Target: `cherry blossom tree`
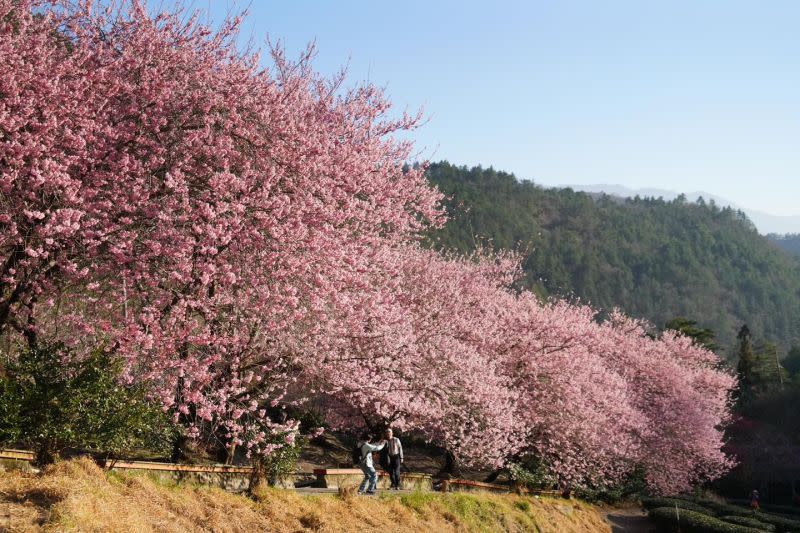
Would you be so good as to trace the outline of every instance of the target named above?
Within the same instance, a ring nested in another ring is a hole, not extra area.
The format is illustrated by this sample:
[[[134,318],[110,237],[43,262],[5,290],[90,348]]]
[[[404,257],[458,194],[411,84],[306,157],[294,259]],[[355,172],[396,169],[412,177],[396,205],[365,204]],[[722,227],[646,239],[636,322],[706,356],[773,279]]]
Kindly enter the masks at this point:
[[[735,385],[730,374],[720,370],[717,356],[670,332],[654,339],[643,324],[614,313],[605,323],[598,320],[594,308],[557,301],[543,303],[529,292],[516,292],[512,287],[519,270],[513,256],[446,257],[414,247],[405,246],[351,254],[359,260],[362,282],[334,292],[338,300],[328,303],[328,321],[313,335],[300,390],[313,390],[318,407],[334,427],[380,426],[389,425],[418,432],[450,450],[463,462],[493,466],[530,453],[544,461],[554,478],[567,485],[602,487],[619,483],[636,468],[645,468],[648,484],[654,492],[677,492],[700,480],[717,477],[731,465],[720,451],[730,389]]]
[[[178,12],[149,13],[139,1],[104,10],[86,2],[0,1],[0,60],[10,67],[0,90],[0,158],[3,196],[0,241],[5,257],[0,295],[0,328],[23,334],[31,344],[42,331],[88,345],[99,341],[129,360],[129,378],[150,381],[163,403],[196,431],[200,422],[221,425],[227,438],[238,440],[247,433],[257,445],[271,428],[264,404],[280,402],[282,386],[291,381],[292,356],[280,341],[295,324],[301,324],[315,293],[337,286],[321,282],[332,270],[345,280],[349,259],[340,252],[346,244],[404,241],[439,219],[438,194],[425,183],[422,168],[404,168],[412,146],[394,139],[394,133],[415,129],[419,116],[387,117],[388,103],[380,90],[367,84],[346,91],[343,75],[327,80],[311,70],[312,49],[296,63],[286,59],[280,49],[272,50],[273,68],[260,69],[258,56],[237,51],[237,18],[215,32]]]
[[[654,492],[671,493],[685,490],[698,481],[718,477],[730,467],[730,461],[721,453],[723,424],[727,421],[730,392],[735,383],[730,373],[720,369],[718,356],[693,344],[690,339],[668,332],[655,339],[649,335],[645,324],[626,318],[616,311],[605,323],[598,321],[591,307],[557,302],[544,305],[523,297],[528,302],[515,317],[513,348],[509,351],[508,370],[517,380],[517,388],[522,394],[520,420],[529,429],[528,450],[544,460],[557,478],[568,484],[602,486],[618,482],[636,467],[644,467],[647,483]]]
[[[722,473],[731,464],[720,451],[732,380],[713,354],[670,332],[652,338],[643,324],[616,314],[601,322],[589,306],[542,301],[513,287],[519,271],[516,256],[481,252],[466,258],[421,249],[420,233],[443,222],[439,193],[426,183],[423,166],[409,166],[413,145],[402,138],[419,124],[420,115],[393,114],[383,91],[369,84],[346,88],[344,74],[323,78],[312,69],[313,48],[294,62],[273,47],[268,69],[257,54],[237,48],[239,18],[230,18],[216,30],[202,25],[190,11],[152,12],[139,0],[99,6],[87,0],[0,0],[0,287],[0,333],[6,346],[35,346],[40,338],[67,344],[75,358],[100,345],[126,362],[125,381],[144,383],[186,429],[186,438],[213,439],[229,450],[239,445],[260,456],[294,442],[299,424],[282,413],[287,406],[319,402],[333,427],[386,423],[417,432],[467,462],[496,465],[526,452],[541,456],[556,477],[571,484],[610,485],[641,465],[654,492],[675,492]]]
[[[713,353],[693,343],[692,339],[668,330],[655,339],[648,335],[646,325],[617,313],[609,319],[609,333],[604,337],[606,360],[625,374],[636,390],[635,405],[648,416],[648,431],[642,433],[643,445],[639,460],[645,469],[647,482],[656,493],[675,493],[688,490],[698,482],[719,477],[733,466],[732,460],[721,451],[724,441],[724,427],[730,420],[731,393],[737,383],[731,372],[723,369],[720,359]],[[634,348],[621,353],[618,347],[624,338],[635,343]]]
[[[499,371],[494,348],[496,339],[503,337],[497,315],[506,311],[496,306],[500,301],[494,294],[505,293],[516,263],[512,258],[503,256],[442,257],[435,252],[415,246],[378,249],[362,256],[364,281],[359,288],[353,284],[350,291],[337,292],[330,319],[311,341],[313,354],[304,373],[308,381],[302,387],[311,387],[322,395],[319,400],[327,417],[336,427],[389,426],[417,432],[447,449],[464,463],[501,464],[509,450],[515,449],[514,394],[508,378]]]

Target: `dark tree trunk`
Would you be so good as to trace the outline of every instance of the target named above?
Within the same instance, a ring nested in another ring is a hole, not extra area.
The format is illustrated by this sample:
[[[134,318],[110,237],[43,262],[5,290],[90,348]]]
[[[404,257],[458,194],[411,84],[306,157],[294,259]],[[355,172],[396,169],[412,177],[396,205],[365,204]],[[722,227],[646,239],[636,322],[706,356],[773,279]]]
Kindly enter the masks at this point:
[[[218,463],[229,465],[233,464],[234,462],[236,447],[231,438],[226,437],[217,431],[215,441],[216,443],[213,447],[213,454],[216,461]]]
[[[172,450],[170,457],[171,462],[175,463],[184,462],[187,458],[187,447],[189,440],[183,430],[188,426],[189,418],[185,413],[179,411],[178,416],[178,432],[173,441]],[[175,393],[175,406],[180,406],[183,399],[184,377],[179,377],[176,384]],[[179,356],[180,360],[186,360],[188,348],[184,343],[179,350]]]
[[[455,455],[451,451],[447,450],[445,453],[445,463],[439,474],[440,477],[447,479],[455,477],[459,477],[462,475],[460,466]]]
[[[504,469],[496,469],[487,476],[484,481],[487,483],[491,483],[495,482],[501,473],[503,473]]]
[[[54,463],[58,455],[55,449],[54,443],[48,439],[41,439],[36,444],[34,452],[34,466],[40,468]]]
[[[170,457],[170,461],[174,463],[178,463],[186,460],[187,456],[186,452],[187,450],[188,439],[185,434],[181,433],[174,438],[173,442],[172,451]]]

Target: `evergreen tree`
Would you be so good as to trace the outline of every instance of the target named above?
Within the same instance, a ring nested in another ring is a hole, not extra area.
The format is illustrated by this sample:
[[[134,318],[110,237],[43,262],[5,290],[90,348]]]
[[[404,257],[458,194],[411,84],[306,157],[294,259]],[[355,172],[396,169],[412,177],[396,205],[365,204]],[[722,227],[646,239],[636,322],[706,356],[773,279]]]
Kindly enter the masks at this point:
[[[793,346],[788,352],[786,357],[782,360],[782,365],[793,378],[799,374],[800,374],[800,346]]]
[[[756,348],[756,366],[754,370],[755,378],[759,386],[759,391],[763,393],[776,387],[782,388],[784,383],[788,377],[786,369],[781,366],[778,354],[778,349],[775,343],[771,342],[762,342]]]
[[[753,397],[755,385],[755,379],[756,357],[753,348],[751,334],[746,324],[741,327],[737,336],[739,342],[737,372],[739,381],[739,387],[737,395],[737,403],[740,409],[749,404]]]
[[[665,329],[677,331],[688,337],[691,337],[697,345],[712,351],[717,351],[719,347],[715,342],[715,334],[711,329],[699,327],[696,321],[680,316],[672,319],[665,324]]]

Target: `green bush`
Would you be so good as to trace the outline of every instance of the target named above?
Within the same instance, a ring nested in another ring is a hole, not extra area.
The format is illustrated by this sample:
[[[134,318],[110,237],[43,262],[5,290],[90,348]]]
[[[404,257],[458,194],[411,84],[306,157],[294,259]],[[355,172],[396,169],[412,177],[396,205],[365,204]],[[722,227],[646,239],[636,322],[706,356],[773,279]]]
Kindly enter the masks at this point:
[[[673,507],[658,507],[649,510],[649,515],[652,520],[668,531],[679,531],[683,533],[764,533],[765,530],[727,522],[721,520],[711,515],[684,509],[677,510]]]
[[[157,404],[147,399],[146,392],[142,386],[122,386],[118,380],[123,364],[100,348],[84,358],[75,358],[60,344],[26,350],[7,363],[4,374],[0,377],[0,443],[30,447],[35,453],[35,462],[39,465],[51,463],[67,448],[77,448],[94,454],[100,458],[111,458],[138,448],[147,448],[157,452],[170,441],[173,427]]]
[[[764,505],[763,508],[767,511],[771,513],[778,513],[787,515],[800,516],[800,507],[795,506],[781,505]]]
[[[507,468],[511,479],[519,485],[534,490],[551,488],[556,485],[556,480],[549,471],[549,468],[541,460],[534,456],[527,456],[517,463],[510,463]]]
[[[531,506],[529,502],[524,500],[522,500],[514,502],[514,507],[523,512],[529,512],[531,507]]]
[[[294,445],[281,447],[274,452],[260,460],[263,465],[264,473],[270,484],[274,485],[287,475],[294,474],[296,471],[297,463],[303,446],[299,438]]]
[[[721,520],[732,523],[746,526],[770,532],[774,532],[777,528],[772,524],[764,523],[756,518],[737,516],[729,516],[720,517]]]
[[[268,441],[281,446],[268,455],[259,455],[254,458],[253,469],[250,479],[250,486],[249,491],[252,493],[264,485],[277,486],[288,476],[296,472],[297,462],[303,448],[308,442],[306,438],[298,435],[292,444],[287,444],[285,440],[286,434],[274,433]]]
[[[775,531],[778,533],[800,533],[800,521],[771,513],[757,512],[754,514],[749,515],[758,519],[758,520],[775,526]]]
[[[574,485],[569,487],[575,496],[585,501],[594,503],[599,502],[613,503],[628,500],[635,499],[646,490],[645,472],[643,468],[637,467],[621,481],[613,485],[592,485],[591,483]],[[506,466],[509,476],[517,485],[533,490],[542,490],[553,489],[559,485],[557,478],[553,475],[549,466],[540,458],[534,455],[526,455]]]
[[[754,512],[751,508],[747,507],[707,500],[700,500],[698,503],[710,508],[719,515],[727,514],[737,516],[752,516]]]
[[[599,502],[614,503],[627,500],[635,499],[640,495],[645,493],[647,488],[644,468],[637,467],[621,481],[613,485],[596,487],[590,486],[576,488],[575,493],[577,497],[590,502]]]
[[[680,496],[679,499],[701,505],[713,511],[717,516],[736,516],[750,518],[755,518],[761,522],[773,525],[777,533],[800,533],[800,520],[793,516],[784,516],[773,513],[760,511],[755,512],[748,507],[695,498],[688,496]]]
[[[659,498],[643,498],[641,501],[643,506],[647,509],[662,507],[669,507],[673,508],[677,506],[678,508],[712,515],[716,514],[712,510],[698,503],[676,498],[670,498],[663,497]]]

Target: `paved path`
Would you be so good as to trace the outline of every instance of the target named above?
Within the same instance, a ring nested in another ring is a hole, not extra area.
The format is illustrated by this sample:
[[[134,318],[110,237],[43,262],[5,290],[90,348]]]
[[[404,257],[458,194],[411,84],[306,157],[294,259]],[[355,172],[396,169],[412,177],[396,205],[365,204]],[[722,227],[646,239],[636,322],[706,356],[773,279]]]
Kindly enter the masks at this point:
[[[299,494],[306,495],[324,495],[322,494],[335,495],[339,493],[338,489],[310,487],[294,488],[294,490]],[[401,490],[397,491],[384,489],[384,490],[379,489],[377,492],[378,495],[383,494],[411,494],[415,492],[411,490]]]
[[[612,533],[650,533],[656,530],[655,526],[650,522],[645,511],[638,508],[627,508],[613,509],[605,510],[604,517],[611,526]]]

